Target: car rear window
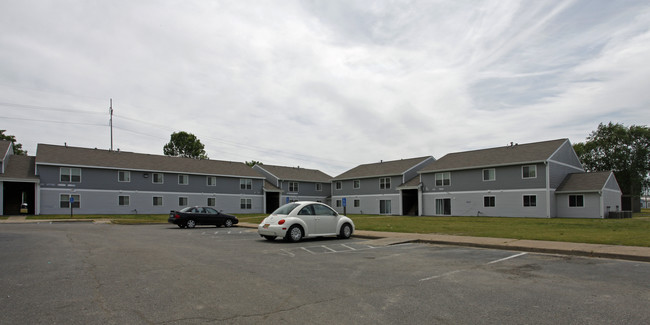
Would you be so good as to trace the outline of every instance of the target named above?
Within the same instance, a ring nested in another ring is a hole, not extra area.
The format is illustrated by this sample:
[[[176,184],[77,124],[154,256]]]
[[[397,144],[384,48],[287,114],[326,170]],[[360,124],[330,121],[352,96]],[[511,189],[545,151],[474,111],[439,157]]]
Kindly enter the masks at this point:
[[[287,215],[297,207],[301,204],[293,203],[288,203],[275,210],[272,214],[273,215]]]

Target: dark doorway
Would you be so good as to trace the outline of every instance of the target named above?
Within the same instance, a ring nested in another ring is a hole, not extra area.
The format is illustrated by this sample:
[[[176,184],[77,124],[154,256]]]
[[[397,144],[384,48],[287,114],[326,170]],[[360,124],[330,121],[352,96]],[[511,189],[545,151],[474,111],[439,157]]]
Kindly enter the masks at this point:
[[[415,216],[419,216],[418,205],[418,190],[402,190],[402,215]]]
[[[35,183],[11,182],[3,182],[3,215],[20,215],[20,208],[22,203],[28,203],[28,214],[35,214]]]
[[[266,192],[266,209],[265,213],[269,213],[269,214],[276,210],[278,207],[279,209],[280,193],[278,192]]]

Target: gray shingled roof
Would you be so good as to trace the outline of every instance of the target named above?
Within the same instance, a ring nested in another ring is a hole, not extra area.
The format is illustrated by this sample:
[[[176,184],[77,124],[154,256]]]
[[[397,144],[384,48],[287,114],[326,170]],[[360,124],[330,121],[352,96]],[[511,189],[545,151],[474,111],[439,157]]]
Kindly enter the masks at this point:
[[[400,176],[410,169],[426,160],[432,158],[431,156],[424,156],[426,157],[421,157],[406,159],[367,164],[362,164],[335,177],[333,180],[340,180],[362,178],[389,176]]]
[[[420,183],[420,175],[417,175],[406,182],[398,186],[397,189],[414,189],[419,187]]]
[[[608,171],[606,172],[599,172],[577,173],[569,174],[560,185],[556,191],[556,193],[563,192],[594,192],[603,190],[612,172]]]
[[[0,140],[0,161],[3,161],[4,157],[8,150],[11,143],[10,141],[4,140]]]
[[[493,166],[509,165],[526,163],[543,162],[550,158],[555,151],[568,140],[566,139],[559,139],[548,141],[525,144],[521,144],[471,151],[452,153],[448,154],[424,167],[419,173],[424,173],[473,168],[479,168]]]
[[[100,149],[93,149],[43,144],[39,144],[37,148],[36,164],[95,167],[117,169],[136,170],[183,173],[258,178],[264,178],[244,163],[213,160],[201,160],[197,159],[135,153],[120,151],[112,151]]]
[[[262,165],[258,165],[258,167],[263,169],[272,174],[281,180],[301,181],[316,182],[323,182],[327,183],[331,181],[332,177],[318,170],[302,168],[303,167],[288,167],[284,166]]]
[[[9,155],[6,161],[4,161],[5,166],[5,170],[3,174],[0,174],[0,178],[5,178],[17,179],[30,180],[34,181],[39,179],[35,174],[35,157],[31,156],[17,155]]]
[[[282,192],[282,190],[266,180],[265,180],[263,185],[263,189],[268,192]]]

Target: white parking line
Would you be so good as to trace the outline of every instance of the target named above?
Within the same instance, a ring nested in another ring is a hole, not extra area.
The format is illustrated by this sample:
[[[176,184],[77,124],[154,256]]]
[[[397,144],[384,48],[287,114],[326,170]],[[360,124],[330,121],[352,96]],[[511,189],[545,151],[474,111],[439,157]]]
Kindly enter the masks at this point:
[[[355,248],[348,246],[344,244],[342,244],[340,245],[351,250],[357,250]]]
[[[465,270],[454,270],[456,271],[451,271],[446,273],[421,279],[418,281],[421,282],[426,281],[439,278],[442,277],[450,275],[464,271]]]
[[[337,252],[337,251],[328,247],[324,245],[322,245],[320,246],[330,251],[331,252]]]
[[[312,254],[317,254],[313,252],[304,247],[301,247],[301,249],[308,252]]]
[[[492,261],[488,263],[487,264],[487,265],[496,263],[500,262],[514,258],[528,254],[525,252],[522,253],[516,254],[508,257]]]

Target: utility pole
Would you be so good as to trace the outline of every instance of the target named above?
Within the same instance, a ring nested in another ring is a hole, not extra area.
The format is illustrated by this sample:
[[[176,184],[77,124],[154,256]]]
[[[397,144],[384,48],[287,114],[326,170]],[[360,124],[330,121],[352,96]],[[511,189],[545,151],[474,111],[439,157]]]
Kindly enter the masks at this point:
[[[110,105],[109,109],[110,115],[110,123],[109,121],[110,126],[110,130],[111,142],[110,151],[113,151],[113,136],[112,119],[113,115],[112,102],[112,97],[110,100]]]

